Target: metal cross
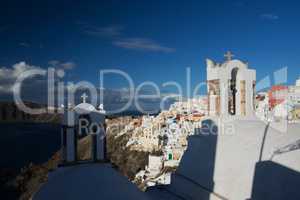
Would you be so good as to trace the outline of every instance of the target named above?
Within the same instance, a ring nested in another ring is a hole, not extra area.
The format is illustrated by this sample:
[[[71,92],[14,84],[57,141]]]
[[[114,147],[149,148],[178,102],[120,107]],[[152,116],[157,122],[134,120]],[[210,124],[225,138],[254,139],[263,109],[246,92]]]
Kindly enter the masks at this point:
[[[81,97],[83,101],[83,103],[86,103],[86,99],[89,97],[85,94],[87,93],[83,93],[83,95]]]
[[[229,51],[228,50],[224,56],[227,60],[228,61],[233,60],[231,59],[235,56]]]

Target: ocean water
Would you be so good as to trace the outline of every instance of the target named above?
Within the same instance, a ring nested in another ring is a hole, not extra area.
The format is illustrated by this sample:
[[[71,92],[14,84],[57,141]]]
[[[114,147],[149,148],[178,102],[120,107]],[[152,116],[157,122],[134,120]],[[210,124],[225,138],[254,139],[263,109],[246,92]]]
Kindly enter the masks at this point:
[[[60,147],[60,124],[40,123],[0,123],[0,168],[20,169],[22,167],[28,165],[31,161],[35,164],[39,164],[44,162],[48,160],[54,152],[56,152]]]

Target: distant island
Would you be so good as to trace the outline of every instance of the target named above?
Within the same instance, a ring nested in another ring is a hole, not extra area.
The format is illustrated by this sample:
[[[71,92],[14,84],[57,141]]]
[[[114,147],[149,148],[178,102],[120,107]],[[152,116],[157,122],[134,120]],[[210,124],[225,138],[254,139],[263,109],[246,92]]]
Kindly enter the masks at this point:
[[[18,108],[14,102],[10,102],[6,101],[8,102],[0,102],[0,122],[30,122],[51,123],[60,123],[61,119],[61,115],[55,112],[53,113],[48,113],[36,115],[32,115],[24,112],[19,109]],[[31,102],[24,102],[25,105],[31,108],[40,108],[45,107],[47,106],[42,104]]]

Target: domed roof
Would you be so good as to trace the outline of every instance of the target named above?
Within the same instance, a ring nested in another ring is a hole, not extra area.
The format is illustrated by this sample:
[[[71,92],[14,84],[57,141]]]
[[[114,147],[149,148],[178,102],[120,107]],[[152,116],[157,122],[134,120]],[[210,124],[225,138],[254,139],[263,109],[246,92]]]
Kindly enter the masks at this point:
[[[82,103],[78,104],[78,105],[74,107],[74,110],[77,112],[75,113],[82,114],[86,114],[96,111],[95,107],[92,105],[88,103]]]
[[[105,111],[103,107],[103,104],[100,104],[97,110],[93,105],[86,102],[86,100],[88,96],[84,93],[83,94],[81,97],[83,101],[83,102],[75,106],[73,109],[77,114],[89,114],[93,112],[97,112],[103,114],[105,114]]]

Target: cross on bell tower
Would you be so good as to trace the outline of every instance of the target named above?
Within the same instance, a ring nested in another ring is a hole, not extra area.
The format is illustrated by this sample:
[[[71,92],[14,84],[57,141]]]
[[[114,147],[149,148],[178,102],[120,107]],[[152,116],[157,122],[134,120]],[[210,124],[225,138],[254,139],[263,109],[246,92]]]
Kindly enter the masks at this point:
[[[83,93],[82,97],[81,95],[82,101],[84,103],[86,103],[86,99],[89,97],[85,94],[87,93]]]
[[[231,51],[227,51],[225,55],[224,53],[224,56],[227,60],[228,61],[232,60],[233,56],[234,58],[234,53],[233,55]]]

